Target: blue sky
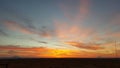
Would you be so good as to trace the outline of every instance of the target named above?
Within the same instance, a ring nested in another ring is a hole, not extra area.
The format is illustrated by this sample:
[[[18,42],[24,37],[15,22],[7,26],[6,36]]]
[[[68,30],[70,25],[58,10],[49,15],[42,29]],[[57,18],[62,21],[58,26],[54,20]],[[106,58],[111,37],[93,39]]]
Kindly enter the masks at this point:
[[[89,43],[91,42],[103,44],[101,43],[109,43],[109,40],[120,40],[120,6],[120,0],[0,0],[0,45],[18,45],[26,47],[41,47],[41,46],[45,47],[58,48],[62,48],[62,46],[72,48],[72,46],[67,45],[63,44],[63,42],[76,41],[84,43]],[[47,44],[43,43],[45,42],[49,43]],[[62,45],[60,46],[55,46],[57,45]]]

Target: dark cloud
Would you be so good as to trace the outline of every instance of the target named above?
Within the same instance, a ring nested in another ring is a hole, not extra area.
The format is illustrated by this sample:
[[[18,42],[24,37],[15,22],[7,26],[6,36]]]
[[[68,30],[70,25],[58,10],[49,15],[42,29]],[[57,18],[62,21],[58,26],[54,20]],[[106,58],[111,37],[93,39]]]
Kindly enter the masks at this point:
[[[46,44],[48,43],[43,41],[39,41],[37,42]]]
[[[40,47],[38,47],[37,48],[33,46],[33,47],[29,47],[29,48],[28,47],[23,47],[22,45],[0,45],[0,50],[25,50],[25,51],[28,51],[25,49],[36,50],[36,49],[44,49],[45,47],[42,47],[40,46]],[[34,49],[35,48],[35,49]]]
[[[39,43],[48,44],[48,42],[38,40],[31,38],[30,39],[30,40],[35,41]]]

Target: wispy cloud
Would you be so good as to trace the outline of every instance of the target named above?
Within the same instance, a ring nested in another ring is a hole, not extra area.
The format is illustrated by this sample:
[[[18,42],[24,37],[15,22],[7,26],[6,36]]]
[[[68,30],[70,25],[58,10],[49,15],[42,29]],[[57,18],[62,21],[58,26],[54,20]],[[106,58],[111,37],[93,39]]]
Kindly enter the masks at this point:
[[[17,22],[11,21],[5,21],[4,23],[5,27],[9,29],[10,30],[16,31],[20,32],[24,34],[34,34],[40,36],[38,37],[50,38],[52,36],[50,32],[49,31],[49,30],[44,29],[46,28],[41,28],[41,30],[35,30],[35,28],[29,25],[29,27],[21,24]],[[27,22],[27,24],[28,24],[28,23]]]
[[[83,40],[88,38],[88,36],[89,38],[91,33],[91,35],[96,32],[95,31],[93,28],[85,28],[81,27],[80,23],[82,23],[86,20],[88,15],[89,15],[90,11],[90,0],[80,0],[80,4],[81,5],[77,6],[77,12],[73,15],[71,15],[71,12],[69,8],[72,8],[67,6],[68,5],[61,4],[60,6],[62,10],[64,13],[65,18],[66,18],[69,20],[67,21],[56,19],[53,20],[55,28],[55,33],[58,38],[62,40],[67,39],[68,40],[72,39],[70,40]]]
[[[60,6],[64,13],[64,16],[68,19],[72,21],[72,22],[81,23],[85,20],[90,12],[90,0],[80,0],[80,5],[78,7],[77,11],[75,15],[71,15],[69,7],[67,5],[61,4]]]
[[[116,13],[112,16],[111,17],[110,22],[114,25],[120,25],[120,13]]]
[[[96,30],[92,28],[83,28],[77,25],[76,23],[71,25],[70,24],[63,21],[55,20],[54,19],[55,33],[57,38],[61,40],[75,40],[75,41],[88,39],[88,38],[92,36],[94,34],[95,34]],[[90,35],[91,35],[91,36],[90,36]]]
[[[96,44],[88,44],[77,42],[65,42],[65,44],[67,44],[80,48],[86,49],[95,50],[104,49],[104,48]]]
[[[4,23],[8,29],[16,31],[19,31],[26,34],[34,34],[36,32],[32,31],[26,27],[18,23],[11,21],[8,21],[4,22]]]
[[[0,35],[7,36],[9,35],[4,31],[5,30],[0,29]]]
[[[116,37],[116,38],[120,37],[120,32],[115,32],[110,34],[107,36]]]
[[[33,22],[31,18],[26,16],[22,13],[20,13],[17,9],[7,8],[9,7],[6,7],[2,8],[2,11],[6,13],[7,14],[9,14],[7,15],[13,18],[21,21],[22,22],[16,22],[12,20],[9,20],[3,19],[5,22],[2,23],[5,24],[7,27],[8,25],[8,29],[9,28],[12,30],[17,30],[24,33],[28,34],[32,34],[35,33],[36,28],[33,24]],[[21,23],[22,23],[22,24],[21,25]]]
[[[85,17],[86,18],[90,11],[89,12],[90,8],[89,10],[90,4],[90,0],[80,0],[80,4],[78,13],[75,19],[75,21],[80,22],[84,21]]]
[[[37,39],[30,38],[30,40],[35,41],[39,43],[47,44],[49,43],[45,41],[35,40]]]

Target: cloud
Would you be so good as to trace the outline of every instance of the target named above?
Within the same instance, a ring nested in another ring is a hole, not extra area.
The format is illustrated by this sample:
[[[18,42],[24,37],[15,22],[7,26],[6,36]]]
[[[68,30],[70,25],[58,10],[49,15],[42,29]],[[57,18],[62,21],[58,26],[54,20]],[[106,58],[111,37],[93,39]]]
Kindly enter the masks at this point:
[[[52,31],[51,33],[50,29],[46,28],[46,26],[42,26],[41,30],[40,31],[40,35],[46,38],[49,38],[49,40],[52,36]]]
[[[95,35],[96,30],[95,32],[95,29],[91,28],[83,28],[81,27],[77,24],[76,23],[72,24],[72,25],[67,22],[61,21],[60,21],[56,19],[57,20],[54,20],[55,31],[56,37],[60,40],[75,40],[73,41],[83,40],[87,39],[92,36],[94,33]],[[91,36],[90,36],[90,35],[91,35]]]
[[[0,30],[0,35],[7,36],[9,35],[6,33],[6,32],[1,29]]]
[[[109,36],[119,38],[120,36],[120,32],[115,32],[108,35]]]
[[[103,49],[103,47],[98,46],[100,45],[92,44],[88,44],[77,42],[65,42],[65,44],[71,45],[76,47],[85,49],[96,50]]]
[[[5,12],[5,13],[10,15],[11,17],[16,18],[19,20],[21,20],[25,23],[27,23],[27,25],[30,25],[28,23],[31,23],[33,21],[29,18],[31,17],[24,16],[24,14],[19,12],[17,9],[14,9],[3,6],[5,7],[1,9],[3,10],[1,11]],[[35,26],[31,26],[31,25],[29,26],[33,27]]]
[[[90,6],[90,0],[80,0],[80,5],[78,7],[77,11],[75,15],[71,15],[70,13],[70,10],[71,6],[70,8],[67,6],[63,4],[60,5],[61,9],[63,10],[64,14],[65,17],[73,22],[81,23],[85,20],[88,15],[90,11],[89,12]]]
[[[53,20],[55,28],[55,33],[58,39],[59,38],[61,40],[67,40],[65,39],[70,40],[70,39],[73,40],[83,40],[89,37],[90,37],[90,33],[91,35],[96,32],[95,31],[95,30],[91,28],[84,28],[80,26],[80,22],[81,24],[86,18],[87,20],[87,17],[90,11],[89,12],[90,7],[89,9],[90,5],[90,0],[80,0],[80,4],[77,8],[77,13],[73,15],[72,16],[73,12],[72,15],[70,9],[71,7],[70,8],[66,5],[62,4],[60,6],[62,10],[64,13],[65,18],[69,19],[67,20],[69,21],[58,20],[60,19],[55,19]]]
[[[28,27],[13,21],[5,21],[4,24],[6,27],[7,28],[10,30],[16,31],[26,34],[34,34],[40,36],[38,37],[50,38],[52,36],[50,32],[48,31],[50,30],[45,30],[47,29],[43,28],[40,30],[39,31],[34,29],[30,28],[30,26]],[[33,28],[34,28],[34,27],[33,26]]]
[[[103,28],[105,29],[107,33],[110,33],[120,29],[119,27],[120,23],[120,12],[117,12],[109,14],[109,16],[107,16],[106,20],[108,20],[104,22],[107,22],[109,24],[105,24],[107,25]],[[111,27],[111,28],[110,29],[110,27]]]
[[[71,58],[75,57],[79,57],[77,58],[83,57],[81,58],[89,57],[90,58],[91,57],[95,57],[95,53],[89,52],[80,51],[74,50],[60,49],[45,48],[43,47],[44,48],[40,47],[34,48],[35,47],[31,48],[26,48],[20,47],[6,46],[0,46],[0,56],[3,57],[11,57],[15,58],[13,57],[24,58],[68,58],[73,57]]]
[[[118,31],[116,31],[114,30],[113,32],[111,31],[106,32],[105,36],[103,37],[106,38],[119,38],[120,37],[120,33],[118,28]]]
[[[12,58],[16,57],[20,58],[24,58],[27,57],[25,58],[33,57],[31,58],[39,56],[37,57],[41,58],[40,57],[44,58],[43,55],[44,57],[44,52],[48,51],[49,49],[43,47],[39,47],[35,48],[34,47],[32,48],[28,48],[20,47],[15,45],[11,45],[5,46],[0,45],[0,57],[14,57]]]
[[[39,43],[48,44],[48,42],[36,40],[36,39],[31,38],[29,39],[35,41]]]
[[[66,18],[70,20],[75,20],[73,19],[74,17],[74,16],[70,14],[70,11],[67,5],[61,4],[60,3],[60,8],[61,8],[64,14],[65,18]]]
[[[26,51],[30,50],[35,50],[44,49],[44,47],[36,47],[38,48],[34,47],[22,47],[19,45],[0,45],[0,50],[21,50],[22,52],[22,50]],[[27,50],[27,49],[28,49],[29,50]]]
[[[115,25],[120,25],[120,13],[115,13],[115,14],[111,16],[110,22]]]
[[[32,31],[26,27],[22,25],[12,21],[7,21],[3,23],[5,24],[5,25],[8,29],[16,31],[19,31],[26,34],[34,34],[34,31]]]
[[[4,57],[11,57],[15,58],[13,57],[22,58],[94,58],[99,57],[97,58],[102,57],[116,57],[114,56],[113,55],[114,52],[112,53],[105,52],[107,51],[105,50],[104,49],[105,53],[103,52],[95,52],[97,51],[93,52],[80,50],[76,50],[62,49],[47,48],[43,47],[33,47],[29,48],[25,47],[27,48],[23,47],[20,47],[16,45],[10,45],[6,46],[8,45],[4,46],[0,45],[0,58],[2,57],[6,58]],[[70,42],[69,44],[72,44],[73,46],[77,46],[81,48],[88,49],[96,50],[96,47],[85,47],[81,45],[85,45],[84,43],[80,43],[76,42],[78,43],[74,42]],[[97,49],[99,50],[100,48],[98,47]],[[120,56],[119,53],[118,56]]]
[[[78,21],[78,22],[81,21],[82,22],[86,17],[88,15],[89,12],[89,7],[90,7],[90,0],[80,0],[80,6],[79,6],[79,10],[77,16],[76,16],[75,21]],[[82,21],[81,20],[82,20]]]
[[[5,27],[9,29],[9,30],[13,30],[13,31],[22,33],[28,35],[37,35],[37,37],[42,38],[46,38],[50,39],[51,37],[51,35],[49,31],[48,31],[44,28],[42,28],[42,29],[38,31],[36,30],[37,31],[33,30],[31,30],[33,29],[28,27],[13,21],[5,21],[4,23]],[[25,39],[29,40],[40,43],[45,44],[47,44],[49,42],[37,40],[29,36],[30,37],[17,37],[20,39]]]
[[[40,29],[38,30],[33,23],[34,23],[32,19],[30,17],[24,16],[25,15],[21,13],[15,9],[5,8],[2,10],[10,14],[10,16],[11,16],[18,19],[19,20],[21,20],[24,25],[18,23],[21,23],[19,22],[9,21],[7,22],[8,26],[7,24],[8,28],[9,28],[13,30],[16,30],[17,32],[17,30],[23,33],[28,34],[36,34],[43,37],[50,38],[50,32],[46,30],[43,30],[46,28],[41,28],[41,31]]]

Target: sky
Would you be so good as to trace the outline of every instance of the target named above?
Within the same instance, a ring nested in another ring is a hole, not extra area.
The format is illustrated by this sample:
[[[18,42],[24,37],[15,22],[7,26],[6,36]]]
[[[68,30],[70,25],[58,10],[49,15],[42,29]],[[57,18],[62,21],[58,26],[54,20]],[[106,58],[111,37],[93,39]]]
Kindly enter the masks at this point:
[[[0,0],[0,48],[1,46],[0,56],[4,57],[5,56],[13,56],[13,54],[18,56],[18,55],[22,57],[29,57],[28,54],[32,57],[56,57],[69,57],[86,58],[86,55],[88,55],[87,59],[88,58],[105,57],[116,57],[120,58],[120,52],[119,54],[120,48],[120,0]],[[39,50],[40,54],[42,52],[44,53],[38,55],[37,51]],[[22,51],[25,52],[27,51],[27,53],[23,55]],[[13,53],[11,54],[11,49]],[[35,55],[32,54],[34,53]],[[51,56],[54,55],[56,56]]]

